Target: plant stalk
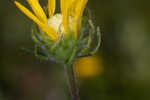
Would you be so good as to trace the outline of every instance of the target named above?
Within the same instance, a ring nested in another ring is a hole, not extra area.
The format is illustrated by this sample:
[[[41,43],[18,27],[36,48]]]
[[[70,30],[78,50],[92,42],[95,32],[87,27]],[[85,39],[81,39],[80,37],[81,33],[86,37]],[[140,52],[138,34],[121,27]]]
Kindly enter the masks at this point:
[[[66,64],[65,63],[64,68],[66,75],[69,87],[71,96],[72,98],[72,100],[80,100],[79,91],[77,83],[77,79],[73,64]]]

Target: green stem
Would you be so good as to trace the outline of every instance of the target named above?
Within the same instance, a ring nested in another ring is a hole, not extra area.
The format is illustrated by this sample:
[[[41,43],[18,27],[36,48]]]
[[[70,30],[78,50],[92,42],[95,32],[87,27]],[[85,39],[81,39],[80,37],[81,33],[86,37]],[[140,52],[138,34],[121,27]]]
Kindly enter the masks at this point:
[[[77,83],[75,71],[73,66],[73,62],[72,64],[65,64],[64,67],[67,79],[70,91],[72,98],[72,100],[80,100],[78,88]]]

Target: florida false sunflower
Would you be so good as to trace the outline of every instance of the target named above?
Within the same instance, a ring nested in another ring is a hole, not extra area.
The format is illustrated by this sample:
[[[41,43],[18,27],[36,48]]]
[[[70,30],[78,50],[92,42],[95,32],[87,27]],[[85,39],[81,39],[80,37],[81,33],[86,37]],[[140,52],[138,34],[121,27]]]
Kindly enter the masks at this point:
[[[90,55],[96,52],[100,44],[100,35],[99,28],[97,28],[97,32],[91,20],[87,15],[85,17],[84,14],[85,10],[88,0],[60,0],[60,7],[61,9],[59,13],[55,13],[56,5],[56,0],[48,0],[48,3],[46,7],[42,7],[39,2],[39,0],[26,0],[32,9],[33,13],[24,6],[17,1],[15,0],[14,2],[18,8],[32,20],[36,23],[32,26],[34,26],[32,29],[32,37],[36,44],[35,47],[35,54],[41,57],[48,58],[53,59],[51,60],[59,61],[72,62],[75,58],[79,57],[83,57],[84,52],[87,52],[91,46],[92,38],[96,32],[97,33],[98,41],[99,39],[97,47],[93,50],[93,51],[86,55]]]

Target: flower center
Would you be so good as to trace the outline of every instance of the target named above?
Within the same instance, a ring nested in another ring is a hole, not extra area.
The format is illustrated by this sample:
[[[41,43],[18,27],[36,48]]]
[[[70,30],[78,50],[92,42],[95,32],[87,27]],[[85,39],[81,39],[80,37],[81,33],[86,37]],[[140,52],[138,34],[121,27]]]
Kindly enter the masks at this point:
[[[55,14],[55,15],[48,19],[48,25],[52,27],[52,28],[56,30],[56,32],[61,33],[65,32],[64,31],[63,23],[62,19],[62,15],[60,14]]]
[[[58,34],[63,34],[65,32],[64,29],[63,22],[63,18],[61,14],[55,14],[55,15],[48,19],[48,25],[54,29],[55,29]],[[73,25],[72,24],[74,19],[72,18],[74,17],[69,16],[69,30],[72,31],[73,29]]]

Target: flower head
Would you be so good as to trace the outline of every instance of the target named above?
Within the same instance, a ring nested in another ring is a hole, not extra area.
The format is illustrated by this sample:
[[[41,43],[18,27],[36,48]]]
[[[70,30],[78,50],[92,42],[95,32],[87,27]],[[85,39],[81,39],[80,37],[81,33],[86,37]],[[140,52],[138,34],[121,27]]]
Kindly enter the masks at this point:
[[[33,12],[30,11],[25,7],[17,1],[15,0],[14,2],[18,8],[32,20],[35,22],[34,27],[32,33],[32,37],[36,45],[35,51],[36,55],[41,56],[38,52],[39,51],[39,47],[42,52],[42,58],[43,56],[47,58],[54,59],[55,61],[72,62],[75,58],[82,57],[85,52],[89,51],[90,45],[91,47],[92,38],[94,35],[96,31],[91,19],[88,18],[88,16],[84,16],[84,10],[88,0],[60,0],[60,6],[61,10],[60,13],[55,13],[56,5],[56,0],[48,0],[48,4],[45,8],[45,9],[40,5],[39,0],[26,0],[28,4],[29,4],[33,11]],[[100,35],[99,28],[97,28],[98,45],[97,46],[93,51],[86,55],[91,55],[95,53],[98,49],[100,42]]]

